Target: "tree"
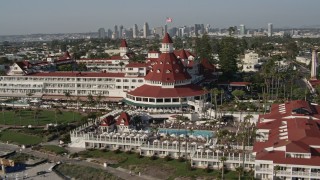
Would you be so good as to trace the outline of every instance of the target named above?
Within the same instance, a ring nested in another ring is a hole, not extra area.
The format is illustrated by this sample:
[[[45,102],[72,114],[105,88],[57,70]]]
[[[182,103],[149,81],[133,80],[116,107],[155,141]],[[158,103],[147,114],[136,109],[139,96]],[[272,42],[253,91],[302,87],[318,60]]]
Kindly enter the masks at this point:
[[[275,178],[273,179],[279,179],[277,178],[277,174],[280,170],[280,167],[281,166],[277,165],[275,166],[274,167],[274,176]]]
[[[123,65],[124,67],[124,62],[120,61],[119,64],[121,68],[121,72],[122,70]]]
[[[207,59],[210,61],[208,62],[213,62],[213,53],[211,45],[211,41],[208,35],[206,34],[204,34],[201,39],[197,38],[196,41],[196,50],[197,56],[201,59]]]
[[[236,45],[237,44],[236,40],[232,37],[224,37],[221,41],[219,47],[219,54],[218,52],[219,58],[219,62],[220,68],[223,73],[224,76],[229,79],[232,79],[234,74],[236,73],[238,69],[237,65],[237,61],[236,61],[238,53]]]
[[[59,114],[62,114],[62,112],[59,108],[55,108],[55,123],[57,126],[57,118]]]
[[[222,165],[221,170],[221,179],[223,180],[224,178],[224,162],[228,159],[224,156],[222,156],[219,158],[219,162],[220,161]]]
[[[245,92],[243,90],[239,90],[237,89],[233,91],[232,92],[231,94],[235,97],[237,102],[239,101],[241,97],[245,95]]]
[[[241,177],[244,170],[243,166],[239,166],[235,168],[236,172],[238,172],[238,179],[241,180]]]
[[[65,98],[66,96],[67,101],[67,105],[69,108],[69,101],[71,97],[71,92],[69,91],[65,91],[64,94]]]
[[[215,120],[217,117],[217,97],[220,92],[217,88],[213,88],[215,89],[211,89],[211,104],[212,102],[212,96],[214,96],[214,100],[215,112]],[[210,112],[211,113],[211,109]],[[210,115],[211,118],[211,114]]]
[[[40,114],[41,110],[38,108],[37,107],[34,111],[34,123],[38,122],[37,124],[39,125],[39,121],[37,121],[38,117]]]

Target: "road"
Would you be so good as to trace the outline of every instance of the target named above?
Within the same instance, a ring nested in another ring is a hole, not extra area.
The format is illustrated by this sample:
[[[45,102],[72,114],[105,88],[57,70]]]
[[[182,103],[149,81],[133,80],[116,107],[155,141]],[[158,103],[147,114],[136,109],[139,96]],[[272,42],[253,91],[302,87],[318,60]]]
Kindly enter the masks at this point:
[[[21,150],[19,146],[8,144],[0,143],[0,147],[5,147],[6,149],[17,150],[15,151],[35,156],[35,157],[48,159],[48,160],[53,162],[57,162],[59,161],[64,163],[68,163],[85,166],[100,169],[106,170],[108,172],[119,178],[127,180],[127,179],[134,180],[157,180],[159,179],[153,177],[142,175],[141,176],[135,175],[130,175],[130,173],[122,170],[110,167],[104,167],[98,164],[86,161],[71,159],[65,156],[59,156],[51,155],[41,152],[32,150],[31,148],[22,149]]]

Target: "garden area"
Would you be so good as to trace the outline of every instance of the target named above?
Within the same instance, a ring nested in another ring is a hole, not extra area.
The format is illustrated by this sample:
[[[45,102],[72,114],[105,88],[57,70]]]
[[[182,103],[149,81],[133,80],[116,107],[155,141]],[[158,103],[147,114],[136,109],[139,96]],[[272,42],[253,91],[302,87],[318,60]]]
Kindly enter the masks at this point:
[[[69,177],[70,179],[85,180],[91,179],[98,180],[106,180],[104,179],[113,180],[120,180],[120,178],[116,177],[109,173],[101,169],[98,169],[90,167],[80,166],[81,165],[67,164],[64,163],[59,165],[56,168],[56,170],[65,176]]]
[[[34,126],[42,126],[48,124],[53,124],[58,123],[58,124],[75,122],[80,120],[84,117],[78,112],[66,111],[56,110],[52,110],[32,109],[13,109],[9,110],[5,110],[1,112],[0,119],[0,124],[4,125],[25,126],[31,125]]]
[[[100,163],[108,162],[109,166],[117,168],[118,167],[130,170],[134,173],[138,174],[140,172],[144,174],[162,179],[174,179],[178,177],[185,179],[192,179],[196,177],[206,179],[219,178],[221,171],[208,169],[195,169],[190,167],[190,162],[182,160],[176,160],[169,158],[144,157],[132,152],[122,152],[118,150],[114,151],[100,150],[86,150],[88,151],[83,151],[76,154],[72,154],[73,157],[79,157],[82,159],[92,158],[95,162]],[[226,170],[224,175],[225,179],[238,179],[238,173],[234,171],[228,171]],[[249,174],[244,177],[249,179]]]

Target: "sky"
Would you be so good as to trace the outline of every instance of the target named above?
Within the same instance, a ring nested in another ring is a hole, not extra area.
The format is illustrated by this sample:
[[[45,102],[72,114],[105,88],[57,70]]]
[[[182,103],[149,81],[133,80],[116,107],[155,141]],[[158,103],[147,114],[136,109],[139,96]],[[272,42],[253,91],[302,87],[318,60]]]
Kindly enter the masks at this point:
[[[13,35],[43,33],[65,33],[96,32],[100,27],[113,29],[114,25],[122,25],[126,28],[132,27],[136,23],[141,29],[144,22],[148,22],[150,27],[164,26],[166,17],[170,17],[174,20],[169,26],[177,26],[199,24],[209,24],[213,27],[222,28],[243,24],[248,28],[262,28],[267,26],[267,23],[273,23],[274,28],[289,27],[297,27],[313,25],[319,25],[320,9],[320,0],[156,0],[53,0],[0,0],[0,35]]]

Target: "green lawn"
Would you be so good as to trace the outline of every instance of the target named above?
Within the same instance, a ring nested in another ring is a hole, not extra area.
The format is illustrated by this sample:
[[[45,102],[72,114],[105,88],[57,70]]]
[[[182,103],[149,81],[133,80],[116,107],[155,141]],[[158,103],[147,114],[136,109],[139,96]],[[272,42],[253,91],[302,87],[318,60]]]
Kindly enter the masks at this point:
[[[115,167],[120,167],[132,170],[134,172],[141,172],[148,175],[157,177],[161,179],[174,179],[177,177],[200,177],[207,178],[211,179],[218,176],[220,171],[214,170],[207,172],[203,169],[198,169],[190,170],[187,165],[187,162],[181,162],[174,160],[166,161],[165,159],[159,158],[152,161],[150,157],[146,157],[138,158],[137,153],[130,154],[123,152],[117,154],[111,151],[104,152],[100,150],[91,150],[79,152],[79,156],[85,158],[94,158],[103,159],[107,161],[109,160],[119,162],[110,166]],[[231,171],[227,171],[225,174],[225,179],[238,179],[237,172]]]
[[[51,152],[58,155],[59,154],[67,153],[67,150],[65,148],[55,145],[43,145],[40,149],[46,152]]]
[[[41,141],[42,143],[42,138],[37,136],[30,135],[23,133],[18,132],[13,130],[5,130],[0,132],[0,141],[5,142],[9,141],[10,142],[21,145],[32,145],[39,144]]]
[[[20,125],[24,126],[31,125],[43,125],[53,123],[55,123],[57,119],[57,123],[67,123],[79,120],[82,118],[82,115],[77,112],[68,112],[64,111],[60,112],[63,114],[57,114],[57,116],[55,116],[55,111],[47,110],[41,110],[36,119],[35,116],[35,110],[21,110],[21,117],[19,112],[15,112],[14,110],[9,110],[11,111],[4,111],[0,113],[0,124],[13,125]]]

